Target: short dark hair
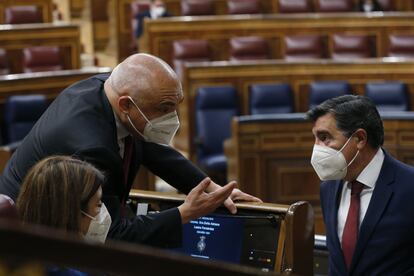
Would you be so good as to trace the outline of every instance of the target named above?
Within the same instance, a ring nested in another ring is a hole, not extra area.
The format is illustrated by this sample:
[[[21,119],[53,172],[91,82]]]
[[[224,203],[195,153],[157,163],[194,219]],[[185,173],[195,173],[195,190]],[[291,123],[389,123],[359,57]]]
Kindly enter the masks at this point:
[[[383,124],[378,111],[375,105],[368,97],[356,95],[345,95],[335,98],[329,99],[317,106],[307,112],[307,118],[315,122],[320,117],[328,113],[332,114],[336,121],[337,128],[343,133],[345,137],[350,137],[356,130],[360,128],[364,129],[367,133],[368,144],[374,148],[378,148],[383,145],[384,139],[384,131]]]

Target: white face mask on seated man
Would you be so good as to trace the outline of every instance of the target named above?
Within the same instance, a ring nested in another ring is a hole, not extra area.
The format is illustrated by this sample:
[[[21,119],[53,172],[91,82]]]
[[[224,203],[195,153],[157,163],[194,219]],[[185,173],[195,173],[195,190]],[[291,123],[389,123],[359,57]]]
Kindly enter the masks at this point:
[[[112,221],[111,217],[105,205],[105,204],[102,203],[102,207],[101,205],[100,211],[97,216],[94,217],[90,215],[83,211],[81,211],[84,215],[90,218],[91,220],[88,230],[84,237],[85,240],[90,241],[96,242],[105,243],[106,238],[110,228]]]

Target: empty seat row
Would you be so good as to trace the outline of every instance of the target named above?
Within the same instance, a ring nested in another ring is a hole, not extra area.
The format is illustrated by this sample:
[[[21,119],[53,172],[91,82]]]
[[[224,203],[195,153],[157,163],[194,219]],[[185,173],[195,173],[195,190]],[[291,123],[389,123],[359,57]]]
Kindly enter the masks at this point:
[[[55,71],[64,69],[63,61],[61,56],[61,52],[59,47],[51,46],[36,46],[24,48],[22,52],[23,56],[23,73],[37,72],[46,71]],[[7,55],[7,51],[0,48],[0,75],[10,73],[9,62]]]
[[[215,86],[213,87],[202,87],[197,90],[195,102],[195,137],[198,163],[200,167],[214,177],[215,176],[221,181],[225,181],[227,166],[227,161],[224,154],[223,145],[224,141],[231,137],[231,119],[239,114],[239,103],[236,89],[231,86]],[[294,111],[293,94],[289,85],[285,83],[274,83],[270,84],[255,84],[250,87],[249,104],[251,114],[288,113]],[[398,82],[373,82],[366,84],[365,95],[371,98],[377,106],[380,111],[388,111],[392,110],[405,111],[409,110],[409,103],[407,87],[404,83]],[[345,81],[317,81],[310,84],[309,99],[309,106],[311,108],[330,98],[352,93],[350,84]]]
[[[364,10],[362,5],[356,3],[352,0],[277,0],[279,13],[296,13],[319,12],[341,12],[360,11]],[[373,6],[371,11],[379,10],[384,11],[390,11],[394,9],[394,4],[393,0],[377,0],[378,7]]]
[[[273,84],[255,84],[250,87],[249,104],[251,114],[285,113],[294,112],[293,96],[289,84],[285,83],[277,83]],[[377,106],[380,111],[410,111],[408,91],[406,84],[399,82],[368,82],[365,86],[365,95],[371,98]],[[352,89],[350,85],[347,81],[315,81],[310,84],[309,91],[309,108],[313,108],[327,99],[336,97],[348,94],[352,94]]]
[[[276,0],[278,13],[296,13],[319,12],[341,12],[358,11],[362,9],[358,5],[354,5],[354,0]],[[181,0],[181,15],[189,16],[210,15],[214,15],[215,13],[214,0]],[[265,13],[264,8],[261,4],[261,0],[227,0],[227,14],[256,14]],[[134,13],[141,12],[149,8],[149,2],[136,1],[131,3],[132,10],[136,12]],[[379,0],[378,3],[381,11],[389,11],[394,9],[393,2],[392,0]]]
[[[249,91],[249,104],[250,114],[290,113],[294,111],[294,106],[293,93],[288,83],[268,83],[266,84],[255,84],[250,86]],[[377,105],[380,110],[408,111],[410,109],[409,105],[408,90],[406,84],[397,81],[393,82],[390,81],[386,82],[368,82],[365,86],[365,95],[371,98]],[[230,107],[235,107],[239,104],[236,99],[237,93],[234,87],[228,86],[211,87],[203,87],[198,90],[196,98],[196,110],[208,108],[212,111]],[[313,108],[327,99],[353,93],[351,86],[347,81],[315,81],[310,84],[309,89],[309,108]],[[212,112],[213,116],[219,116],[217,112]]]
[[[293,35],[284,37],[283,46],[283,59],[290,60],[330,58],[337,60],[355,58],[365,58],[376,57],[375,44],[372,38],[366,35],[342,34],[332,34],[330,52],[328,55],[325,38],[317,35]],[[230,60],[250,60],[267,59],[271,58],[269,43],[265,38],[257,36],[248,36],[246,37],[235,37],[230,39],[229,44],[230,52],[229,54]],[[208,41],[204,40],[200,40],[187,39],[173,42],[173,58],[176,69],[184,61],[207,61],[211,60],[209,45]],[[389,39],[387,56],[402,57],[414,57],[414,35],[390,35]]]
[[[4,10],[4,24],[21,24],[40,23],[44,23],[43,20],[42,13],[39,7],[35,5],[21,5],[17,6],[13,6],[7,7]]]

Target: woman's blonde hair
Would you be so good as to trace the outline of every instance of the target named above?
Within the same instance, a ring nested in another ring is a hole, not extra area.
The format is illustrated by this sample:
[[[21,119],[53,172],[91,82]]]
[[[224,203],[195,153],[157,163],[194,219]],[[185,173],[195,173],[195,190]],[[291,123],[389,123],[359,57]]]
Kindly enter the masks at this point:
[[[80,233],[80,226],[81,210],[87,212],[87,206],[89,201],[103,183],[104,179],[103,174],[89,163],[67,156],[51,156],[40,161],[30,169],[23,182],[16,204],[19,215],[23,223],[38,224]]]

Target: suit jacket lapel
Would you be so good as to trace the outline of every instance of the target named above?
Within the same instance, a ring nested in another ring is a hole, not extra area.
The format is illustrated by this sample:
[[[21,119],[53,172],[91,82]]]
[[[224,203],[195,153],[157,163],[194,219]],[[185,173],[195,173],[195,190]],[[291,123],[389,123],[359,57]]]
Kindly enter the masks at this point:
[[[388,202],[393,194],[392,187],[390,184],[394,182],[395,173],[395,169],[392,163],[391,159],[385,151],[384,152],[385,156],[381,171],[375,186],[368,208],[361,226],[359,235],[351,266],[351,272],[357,263],[364,249],[388,204]]]

